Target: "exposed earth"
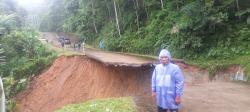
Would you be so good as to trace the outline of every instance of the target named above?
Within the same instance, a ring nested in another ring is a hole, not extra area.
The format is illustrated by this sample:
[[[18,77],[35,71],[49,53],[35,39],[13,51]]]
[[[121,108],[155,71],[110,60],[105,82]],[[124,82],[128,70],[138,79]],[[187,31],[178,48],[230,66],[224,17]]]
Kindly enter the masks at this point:
[[[51,67],[36,77],[29,83],[29,87],[25,90],[18,94],[15,98],[18,101],[20,112],[51,112],[67,104],[78,103],[93,99],[115,97],[133,96],[140,112],[155,112],[155,106],[153,101],[152,101],[150,89],[151,74],[154,67],[153,64],[158,61],[152,59],[118,53],[113,53],[90,49],[85,50],[86,55],[74,56],[61,56],[56,59]],[[224,72],[216,75],[219,77],[214,80],[209,80],[208,72],[204,69],[189,65],[182,62],[176,62],[182,69],[185,79],[185,91],[184,93],[181,112],[250,112],[250,85],[242,82],[235,82],[230,80],[230,76],[238,71],[238,66],[233,66],[223,71]],[[44,37],[50,43],[57,47],[61,47],[57,39],[56,34],[50,33],[44,33]],[[74,50],[72,47],[68,46],[65,50]],[[80,50],[76,52],[82,52]],[[221,79],[220,75],[223,76]]]

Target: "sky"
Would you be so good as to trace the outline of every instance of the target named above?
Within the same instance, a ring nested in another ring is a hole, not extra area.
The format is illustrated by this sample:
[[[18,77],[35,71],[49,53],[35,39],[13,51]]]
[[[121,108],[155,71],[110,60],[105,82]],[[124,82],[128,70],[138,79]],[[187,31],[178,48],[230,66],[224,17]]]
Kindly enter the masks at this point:
[[[47,6],[46,5],[45,0],[16,0],[19,6],[23,7],[28,13],[33,14],[37,13],[37,14],[43,11],[46,11],[46,7],[49,7]]]
[[[38,6],[43,4],[44,2],[44,0],[15,0],[17,1],[19,5],[27,7],[25,6]]]
[[[34,7],[43,5],[44,1],[45,0],[16,0],[20,6],[27,7]]]

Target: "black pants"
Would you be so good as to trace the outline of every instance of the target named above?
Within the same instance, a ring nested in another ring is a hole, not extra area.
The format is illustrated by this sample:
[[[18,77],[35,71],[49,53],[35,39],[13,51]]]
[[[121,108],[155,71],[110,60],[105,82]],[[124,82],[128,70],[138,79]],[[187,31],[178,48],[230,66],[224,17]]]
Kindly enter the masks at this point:
[[[164,109],[158,106],[158,112],[178,112],[178,109]]]

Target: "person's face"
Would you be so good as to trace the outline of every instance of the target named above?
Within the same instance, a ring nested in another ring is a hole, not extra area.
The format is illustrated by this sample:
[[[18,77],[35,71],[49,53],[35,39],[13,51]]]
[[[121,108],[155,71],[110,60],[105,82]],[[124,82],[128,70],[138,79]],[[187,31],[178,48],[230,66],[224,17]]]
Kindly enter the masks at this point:
[[[170,63],[169,62],[169,58],[166,56],[161,56],[160,58],[160,62],[165,65],[166,64]]]

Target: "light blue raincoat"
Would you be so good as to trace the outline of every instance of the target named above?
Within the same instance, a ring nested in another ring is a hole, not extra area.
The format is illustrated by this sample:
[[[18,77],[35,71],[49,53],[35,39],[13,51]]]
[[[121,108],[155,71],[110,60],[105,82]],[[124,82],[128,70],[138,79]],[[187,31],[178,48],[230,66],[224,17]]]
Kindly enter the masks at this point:
[[[164,109],[178,109],[179,107],[179,106],[175,101],[176,96],[182,96],[183,94],[184,79],[181,71],[179,67],[170,61],[167,65],[160,64],[156,66],[152,76],[152,92],[156,92],[156,98],[157,106],[158,106]],[[171,61],[171,56],[169,52],[165,49],[164,49],[160,52],[159,57],[159,58],[162,56],[167,56]]]

